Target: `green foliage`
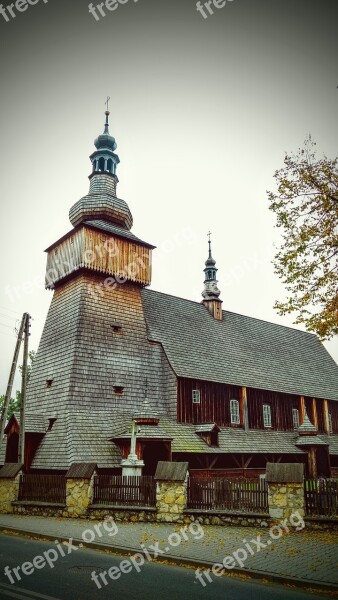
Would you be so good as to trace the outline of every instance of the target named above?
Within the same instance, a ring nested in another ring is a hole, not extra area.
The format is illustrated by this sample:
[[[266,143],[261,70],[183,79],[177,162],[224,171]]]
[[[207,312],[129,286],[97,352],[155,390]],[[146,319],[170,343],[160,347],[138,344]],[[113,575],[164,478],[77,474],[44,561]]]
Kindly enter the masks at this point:
[[[309,135],[302,148],[295,154],[285,155],[284,166],[273,174],[277,184],[277,192],[268,192],[270,208],[277,216],[277,227],[282,228],[282,243],[274,258],[275,273],[282,279],[288,293],[286,301],[276,301],[275,306],[279,314],[296,313],[295,324],[303,323],[309,331],[314,332],[323,340],[338,334],[338,296],[337,292],[338,270],[338,158],[329,159],[325,156],[317,158],[315,143]]]
[[[21,400],[21,391],[16,390],[16,397],[10,399],[8,412],[7,416],[8,420],[14,412],[18,412],[20,410]],[[29,358],[27,372],[27,383],[31,375],[32,370],[35,358],[36,358],[36,352],[32,349],[29,353]],[[4,402],[5,398],[3,394],[0,398],[0,415],[1,413]],[[19,366],[19,370],[22,374],[22,365]]]
[[[7,419],[9,419],[14,412],[18,412],[20,408],[21,399],[21,395],[19,391],[16,392],[16,397],[15,399],[11,398],[9,404]],[[1,413],[5,398],[4,394],[3,396],[0,396],[0,413]]]

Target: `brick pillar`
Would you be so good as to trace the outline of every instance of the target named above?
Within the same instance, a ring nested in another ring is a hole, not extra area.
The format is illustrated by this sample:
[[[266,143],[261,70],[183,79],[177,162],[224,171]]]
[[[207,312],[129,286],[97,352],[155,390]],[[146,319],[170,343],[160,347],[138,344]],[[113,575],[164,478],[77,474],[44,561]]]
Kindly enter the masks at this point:
[[[162,522],[183,522],[183,514],[187,504],[188,463],[176,463],[159,461],[155,476],[156,484],[156,499],[157,521]]]
[[[291,515],[296,513],[303,518],[305,514],[304,481],[304,465],[300,463],[267,463],[266,480],[268,484],[268,497],[269,513],[270,517],[277,520],[289,519]]]
[[[96,473],[96,465],[92,464],[78,463],[73,463],[66,475],[66,512],[68,517],[79,517],[86,516],[89,505],[93,503],[94,483],[94,477]]]
[[[22,465],[15,463],[6,463],[0,470],[0,513],[12,513],[13,509],[12,502],[18,500],[19,487],[19,483],[21,474]]]

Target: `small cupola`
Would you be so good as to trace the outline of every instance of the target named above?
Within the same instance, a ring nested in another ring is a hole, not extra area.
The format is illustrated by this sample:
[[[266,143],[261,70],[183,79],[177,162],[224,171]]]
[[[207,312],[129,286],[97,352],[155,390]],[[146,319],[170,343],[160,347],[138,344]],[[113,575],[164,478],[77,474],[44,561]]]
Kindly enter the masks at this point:
[[[217,286],[218,283],[217,278],[217,273],[216,262],[212,256],[211,249],[211,240],[210,238],[211,234],[209,231],[208,236],[209,240],[208,241],[209,248],[208,253],[208,257],[205,263],[204,274],[205,274],[204,285],[204,289],[202,293],[203,298],[202,302],[216,320],[223,320],[222,305],[222,300],[219,299],[220,291]]]

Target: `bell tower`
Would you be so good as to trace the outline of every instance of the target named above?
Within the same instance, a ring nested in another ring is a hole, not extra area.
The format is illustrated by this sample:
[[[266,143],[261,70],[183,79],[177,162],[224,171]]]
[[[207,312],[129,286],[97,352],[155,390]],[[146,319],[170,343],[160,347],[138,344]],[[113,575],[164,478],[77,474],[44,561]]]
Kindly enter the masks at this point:
[[[45,410],[58,416],[52,431],[57,431],[62,419],[67,419],[70,440],[75,440],[76,433],[72,431],[73,413],[85,413],[84,419],[91,421],[91,412],[102,411],[110,415],[117,411],[131,413],[138,409],[147,381],[149,385],[149,401],[152,409],[162,413],[164,409],[160,392],[161,350],[148,342],[141,290],[151,282],[151,255],[153,246],[137,237],[131,230],[133,219],[128,204],[116,194],[118,180],[116,170],[119,163],[115,138],[109,134],[109,111],[106,110],[104,132],[95,139],[95,151],[90,155],[91,165],[89,192],[71,207],[69,213],[72,229],[47,249],[46,289],[53,289],[53,296],[41,339],[34,370],[30,382],[27,409],[35,411]]]
[[[72,206],[69,212],[69,217],[74,229],[45,250],[48,254],[45,286],[51,290],[75,273],[91,271],[105,275],[118,283],[132,281],[142,286],[149,285],[151,281],[151,252],[153,246],[139,239],[130,231],[133,223],[132,215],[126,202],[117,197],[116,191],[118,180],[116,173],[119,157],[115,152],[117,145],[114,137],[109,134],[109,110],[105,114],[104,132],[96,138],[94,142],[96,149],[91,155],[92,171],[89,176],[90,184],[89,192]]]
[[[222,300],[219,299],[220,291],[217,286],[218,282],[216,278],[217,274],[216,262],[212,256],[211,249],[211,234],[209,231],[208,236],[208,244],[209,248],[208,253],[208,257],[205,263],[204,274],[205,274],[204,285],[204,289],[202,293],[203,299],[202,303],[204,304],[211,314],[216,320],[223,320],[222,305]]]

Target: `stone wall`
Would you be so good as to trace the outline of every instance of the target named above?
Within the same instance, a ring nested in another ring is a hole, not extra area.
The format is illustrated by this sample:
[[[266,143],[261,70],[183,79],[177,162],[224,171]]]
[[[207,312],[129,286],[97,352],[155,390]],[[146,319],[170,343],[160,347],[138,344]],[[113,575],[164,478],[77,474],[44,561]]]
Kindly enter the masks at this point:
[[[156,522],[156,509],[149,508],[147,509],[138,509],[135,507],[127,507],[123,508],[119,507],[107,507],[96,505],[89,507],[89,508],[86,518],[94,519],[101,521],[110,518],[117,522],[128,522],[132,523],[139,522]]]
[[[193,522],[197,520],[202,526],[207,526],[211,525],[216,526],[228,526],[259,527],[263,528],[271,526],[272,522],[268,515],[262,515],[246,513],[238,514],[228,512],[206,511],[191,510],[187,509],[184,513],[184,522],[187,523]]]
[[[13,502],[13,513],[21,515],[27,515],[49,517],[61,517],[68,516],[68,513],[66,513],[66,506],[61,504],[56,504],[39,502],[27,501],[22,501],[18,502]]]
[[[87,515],[87,510],[93,499],[94,477],[93,475],[90,479],[83,479],[75,478],[77,479],[68,478],[66,481],[66,508],[63,516],[76,517]]]
[[[183,515],[187,500],[187,481],[182,482],[172,481],[161,481],[157,481],[156,494],[157,522],[174,522],[183,523],[184,519]]]
[[[274,519],[288,519],[293,514],[297,512],[303,518],[305,514],[304,495],[304,487],[303,483],[269,483],[268,488],[268,500],[270,517]]]
[[[14,478],[8,478],[0,479],[0,513],[10,513],[14,512],[12,502],[17,500],[19,487],[20,473]]]

